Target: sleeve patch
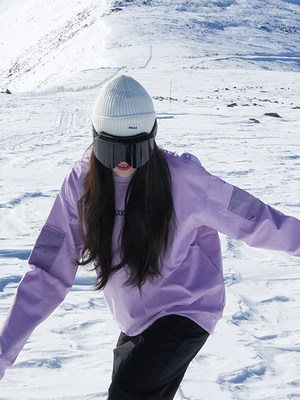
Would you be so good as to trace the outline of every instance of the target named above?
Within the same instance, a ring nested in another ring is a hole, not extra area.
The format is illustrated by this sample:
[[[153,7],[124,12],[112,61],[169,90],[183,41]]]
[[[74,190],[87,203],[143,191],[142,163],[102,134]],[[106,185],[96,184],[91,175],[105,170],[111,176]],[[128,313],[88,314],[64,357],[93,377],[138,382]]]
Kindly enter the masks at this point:
[[[53,264],[64,242],[65,234],[45,225],[42,230],[38,238],[34,248],[30,256],[29,261],[30,264],[33,264],[47,271],[49,271]]]
[[[232,194],[228,208],[228,211],[236,215],[248,220],[255,221],[261,207],[261,201],[245,191],[237,187],[234,187],[232,193]]]

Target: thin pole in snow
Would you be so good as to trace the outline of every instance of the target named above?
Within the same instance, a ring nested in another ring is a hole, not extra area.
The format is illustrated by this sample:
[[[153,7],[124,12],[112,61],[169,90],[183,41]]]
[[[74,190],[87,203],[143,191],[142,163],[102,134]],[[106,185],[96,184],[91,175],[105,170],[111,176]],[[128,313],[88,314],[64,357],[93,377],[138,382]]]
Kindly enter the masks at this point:
[[[171,106],[172,98],[172,79],[170,82],[170,91],[169,102]]]

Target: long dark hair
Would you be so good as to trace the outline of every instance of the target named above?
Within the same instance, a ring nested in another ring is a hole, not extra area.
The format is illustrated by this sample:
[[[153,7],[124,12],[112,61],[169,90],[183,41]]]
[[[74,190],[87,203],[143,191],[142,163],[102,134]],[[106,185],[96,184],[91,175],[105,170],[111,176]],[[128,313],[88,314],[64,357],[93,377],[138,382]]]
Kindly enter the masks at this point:
[[[129,276],[126,284],[138,287],[141,292],[143,283],[148,279],[152,279],[160,275],[160,262],[168,247],[173,235],[175,227],[175,220],[173,203],[171,178],[168,166],[159,148],[155,145],[154,150],[149,161],[136,170],[128,186],[125,201],[125,213],[123,227],[121,234],[120,248],[121,262],[116,265],[112,265],[112,241],[115,213],[113,171],[99,163],[92,150],[90,161],[90,168],[85,178],[83,195],[78,202],[81,232],[85,226],[83,257],[77,261],[77,265],[86,265],[94,260],[98,279],[96,289],[100,290],[104,288],[112,274],[125,266],[129,267]]]

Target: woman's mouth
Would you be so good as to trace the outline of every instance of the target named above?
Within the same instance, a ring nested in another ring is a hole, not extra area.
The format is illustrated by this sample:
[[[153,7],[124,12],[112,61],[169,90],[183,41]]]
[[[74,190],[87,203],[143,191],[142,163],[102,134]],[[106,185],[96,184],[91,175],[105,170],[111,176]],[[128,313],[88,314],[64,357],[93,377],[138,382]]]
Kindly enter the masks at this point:
[[[121,162],[121,163],[117,165],[117,168],[121,171],[126,171],[130,169],[131,167],[130,165],[124,162]]]

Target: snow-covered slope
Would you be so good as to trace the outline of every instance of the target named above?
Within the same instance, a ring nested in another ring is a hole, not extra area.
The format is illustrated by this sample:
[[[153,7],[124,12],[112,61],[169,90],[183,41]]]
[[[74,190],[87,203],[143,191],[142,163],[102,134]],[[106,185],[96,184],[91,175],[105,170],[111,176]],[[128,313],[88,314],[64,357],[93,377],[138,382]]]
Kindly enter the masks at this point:
[[[192,66],[199,69],[210,67],[218,68],[237,67],[284,69],[299,70],[299,32],[300,28],[299,9],[299,3],[273,0],[267,2],[259,0],[245,1],[241,0],[209,1],[190,1],[166,0],[162,2],[153,0],[145,1],[143,6],[137,6],[142,2],[133,1],[114,1],[119,11],[118,17],[127,22],[120,25],[117,34],[116,46],[142,46],[149,43],[153,43],[154,48],[160,45],[164,47],[164,52],[159,52],[160,57],[169,57],[170,62],[181,64],[182,57],[193,59]],[[179,43],[185,51],[176,52]]]
[[[191,68],[230,68],[234,67],[291,70],[300,70],[300,38],[299,0],[271,0],[267,2],[260,0],[187,1],[171,0],[135,0],[113,1],[105,0],[69,1],[4,0],[0,1],[0,42],[1,56],[0,65],[1,87],[16,91],[32,90],[62,82],[67,77],[82,70],[112,65],[142,67],[149,57],[149,46],[152,45],[154,60],[163,60],[180,67],[183,58]]]
[[[189,151],[197,155],[209,171],[247,190],[278,209],[300,218],[300,71],[299,67],[300,1],[269,0],[203,1],[100,0],[70,1],[0,0],[0,73],[2,90],[10,89],[13,95],[0,94],[0,321],[3,322],[21,276],[27,269],[26,259],[52,204],[64,176],[74,161],[81,157],[91,143],[90,118],[92,104],[101,84],[116,74],[127,73],[141,81],[153,97],[159,124],[158,144],[176,152]],[[280,253],[251,249],[244,244],[222,236],[227,303],[223,319],[204,348],[192,363],[175,399],[260,400],[300,399],[300,350],[299,343],[300,317],[299,260]],[[74,286],[64,302],[47,321],[36,330],[15,363],[0,383],[0,400],[80,400],[105,399],[110,379],[112,351],[118,332],[101,295],[92,291],[93,273],[80,269]],[[280,117],[271,117],[266,113],[277,113]]]
[[[98,1],[45,1],[30,0],[25,2],[16,0],[12,2],[3,0],[0,4],[1,38],[1,62],[0,66],[2,86],[6,86],[15,91],[19,91],[25,88],[30,90],[51,84],[58,80],[62,80],[83,69],[101,66],[101,59],[104,49],[104,41],[108,31],[103,22],[103,17],[109,7],[109,1],[102,0]]]

